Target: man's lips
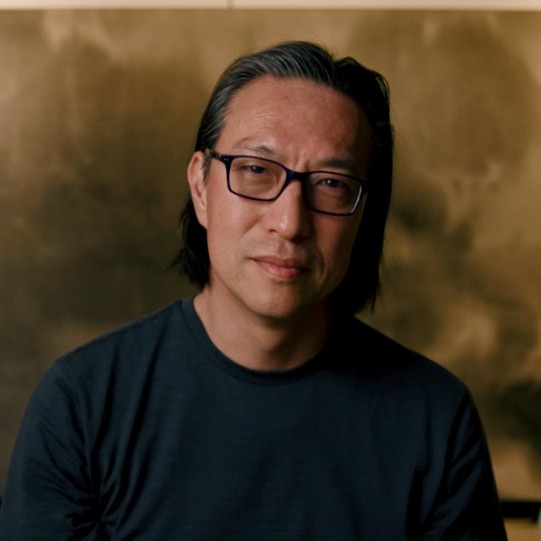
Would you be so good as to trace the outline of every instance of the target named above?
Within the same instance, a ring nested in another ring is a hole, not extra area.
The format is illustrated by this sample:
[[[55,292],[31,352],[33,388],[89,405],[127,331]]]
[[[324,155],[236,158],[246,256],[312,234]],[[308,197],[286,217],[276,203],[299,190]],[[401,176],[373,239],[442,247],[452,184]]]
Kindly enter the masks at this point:
[[[284,258],[273,256],[257,256],[252,259],[257,263],[266,271],[273,276],[282,279],[293,279],[309,271],[309,267],[304,260],[289,258]]]

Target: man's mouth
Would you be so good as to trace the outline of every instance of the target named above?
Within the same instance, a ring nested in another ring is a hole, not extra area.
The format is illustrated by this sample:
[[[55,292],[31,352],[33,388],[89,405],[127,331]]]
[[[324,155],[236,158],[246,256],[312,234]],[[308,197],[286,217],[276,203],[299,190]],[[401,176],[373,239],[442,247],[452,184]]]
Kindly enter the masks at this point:
[[[309,271],[309,268],[303,260],[292,258],[286,258],[274,256],[259,256],[254,258],[255,262],[268,273],[274,277],[284,280],[292,280],[304,274]]]

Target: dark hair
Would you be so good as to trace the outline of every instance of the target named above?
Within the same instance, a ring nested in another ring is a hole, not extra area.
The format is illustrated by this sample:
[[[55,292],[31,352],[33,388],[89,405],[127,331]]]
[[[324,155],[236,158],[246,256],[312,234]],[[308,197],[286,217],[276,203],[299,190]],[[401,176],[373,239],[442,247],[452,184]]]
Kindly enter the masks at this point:
[[[195,151],[214,148],[221,132],[228,106],[232,98],[243,86],[257,78],[268,75],[278,78],[298,78],[311,80],[335,89],[352,98],[364,111],[372,127],[373,147],[369,171],[371,186],[352,253],[348,271],[344,279],[330,297],[337,312],[345,315],[354,313],[368,306],[373,308],[379,289],[385,225],[389,209],[393,174],[393,133],[390,121],[389,94],[387,82],[382,75],[361,65],[351,57],[336,59],[327,50],[316,44],[300,41],[293,41],[280,44],[256,53],[239,58],[229,66],[217,82],[201,120],[195,144]],[[190,196],[179,218],[183,243],[171,266],[187,276],[191,282],[202,288],[208,283],[210,263],[207,244],[206,231],[198,222]]]

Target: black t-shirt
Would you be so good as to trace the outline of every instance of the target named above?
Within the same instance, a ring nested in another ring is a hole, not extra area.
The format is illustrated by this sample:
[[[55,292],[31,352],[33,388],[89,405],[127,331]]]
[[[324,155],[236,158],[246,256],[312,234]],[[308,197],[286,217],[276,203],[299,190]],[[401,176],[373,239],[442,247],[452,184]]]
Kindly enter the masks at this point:
[[[192,297],[173,304],[75,350],[52,365],[33,395],[23,420],[12,459],[0,520],[0,540],[225,541],[475,540],[498,541],[505,539],[488,452],[477,412],[465,385],[442,367],[406,349],[355,319],[340,325],[326,349],[301,367],[281,372],[250,371],[227,358],[212,344],[195,312]]]

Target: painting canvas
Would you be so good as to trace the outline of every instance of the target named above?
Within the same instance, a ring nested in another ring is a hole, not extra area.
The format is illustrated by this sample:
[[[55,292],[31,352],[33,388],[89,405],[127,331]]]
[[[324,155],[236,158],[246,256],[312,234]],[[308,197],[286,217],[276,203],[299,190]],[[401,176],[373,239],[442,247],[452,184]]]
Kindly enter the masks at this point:
[[[541,12],[364,10],[74,10],[0,11],[0,260],[0,487],[4,482],[7,465],[24,407],[39,378],[59,355],[97,335],[195,290],[167,268],[179,243],[175,225],[186,194],[185,167],[192,150],[195,129],[214,80],[228,63],[241,54],[285,39],[319,40],[340,56],[350,55],[385,74],[390,83],[397,152],[396,181],[386,242],[382,295],[374,313],[358,315],[385,332],[448,367],[468,384],[481,411],[493,456],[500,493],[505,498],[541,498],[541,180]]]

